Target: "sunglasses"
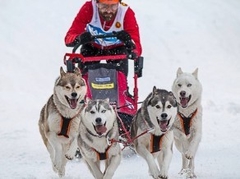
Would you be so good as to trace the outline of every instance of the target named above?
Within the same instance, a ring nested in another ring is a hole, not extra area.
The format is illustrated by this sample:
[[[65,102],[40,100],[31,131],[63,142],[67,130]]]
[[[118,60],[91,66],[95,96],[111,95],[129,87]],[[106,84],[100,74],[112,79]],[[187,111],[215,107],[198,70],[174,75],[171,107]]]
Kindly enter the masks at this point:
[[[118,8],[119,3],[113,4],[109,4],[99,3],[97,5],[98,7],[101,11],[105,11],[109,9],[110,9],[114,11],[116,11]]]

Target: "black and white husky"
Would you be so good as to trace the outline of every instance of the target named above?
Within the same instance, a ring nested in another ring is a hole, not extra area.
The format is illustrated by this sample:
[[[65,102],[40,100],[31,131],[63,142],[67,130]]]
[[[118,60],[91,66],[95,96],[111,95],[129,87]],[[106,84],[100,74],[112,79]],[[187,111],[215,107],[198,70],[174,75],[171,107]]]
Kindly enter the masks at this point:
[[[144,101],[141,107],[138,111],[136,115],[133,119],[133,122],[131,128],[131,136],[133,139],[136,138],[134,141],[134,147],[137,153],[146,160],[149,170],[149,174],[155,179],[167,179],[169,166],[172,158],[173,150],[172,152],[173,140],[173,135],[172,126],[176,117],[178,108],[177,107],[177,103],[174,96],[172,92],[171,92],[153,87],[152,91]],[[157,157],[158,164],[154,161]]]
[[[99,179],[110,179],[113,177],[114,173],[119,165],[121,160],[121,151],[119,143],[117,142],[119,137],[118,125],[117,120],[117,116],[115,111],[109,102],[109,99],[99,100],[93,100],[87,99],[86,105],[81,113],[80,133],[79,135],[78,142],[79,146],[82,156],[94,178]],[[101,172],[100,161],[105,161],[105,170]]]

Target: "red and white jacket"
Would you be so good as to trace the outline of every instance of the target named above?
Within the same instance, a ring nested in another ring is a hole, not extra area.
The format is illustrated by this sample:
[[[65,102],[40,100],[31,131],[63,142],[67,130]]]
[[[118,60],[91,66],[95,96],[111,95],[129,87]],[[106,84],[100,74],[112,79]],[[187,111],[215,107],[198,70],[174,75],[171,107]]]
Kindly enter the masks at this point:
[[[118,11],[115,17],[110,21],[104,21],[98,13],[98,9],[97,9],[95,0],[91,0],[93,1],[87,1],[82,7],[75,18],[72,24],[65,37],[65,44],[67,45],[73,43],[76,37],[81,34],[87,30],[91,32],[91,27],[94,26],[94,27],[99,26],[101,26],[97,28],[99,29],[103,32],[110,33],[108,32],[124,30],[129,33],[136,46],[135,53],[139,56],[141,55],[142,51],[139,32],[139,27],[136,20],[135,15],[133,11],[130,7],[123,3],[120,4]]]

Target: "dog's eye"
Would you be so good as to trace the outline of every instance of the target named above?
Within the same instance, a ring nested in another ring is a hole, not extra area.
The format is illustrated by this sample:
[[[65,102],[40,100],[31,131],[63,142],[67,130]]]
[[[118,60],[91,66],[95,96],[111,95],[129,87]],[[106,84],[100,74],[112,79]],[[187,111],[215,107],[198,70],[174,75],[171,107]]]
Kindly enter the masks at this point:
[[[178,87],[181,87],[183,85],[179,84],[178,83]]]
[[[90,111],[91,114],[95,114],[95,111]]]
[[[191,87],[193,85],[191,84],[187,84],[187,87]]]
[[[169,105],[166,107],[170,109],[170,108],[173,106]]]
[[[161,105],[159,105],[154,106],[158,109],[162,108],[159,106]]]
[[[76,89],[79,89],[80,87],[80,85],[76,86]]]
[[[106,111],[107,110],[102,110],[101,113],[105,113]]]
[[[65,86],[66,91],[67,90],[68,90],[72,89],[68,86]]]

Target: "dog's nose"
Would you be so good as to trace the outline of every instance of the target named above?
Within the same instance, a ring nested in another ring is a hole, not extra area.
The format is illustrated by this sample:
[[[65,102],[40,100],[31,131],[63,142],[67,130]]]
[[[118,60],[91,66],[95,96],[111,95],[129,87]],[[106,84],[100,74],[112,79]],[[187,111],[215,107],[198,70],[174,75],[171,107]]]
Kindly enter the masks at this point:
[[[97,124],[101,123],[102,119],[101,121],[101,118],[96,118],[95,121]]]
[[[78,93],[74,92],[70,95],[75,98],[76,96],[77,98],[77,94]]]
[[[162,119],[166,119],[168,115],[166,113],[162,113],[161,116]]]
[[[186,92],[185,91],[181,91],[180,94],[183,98],[186,94]]]

